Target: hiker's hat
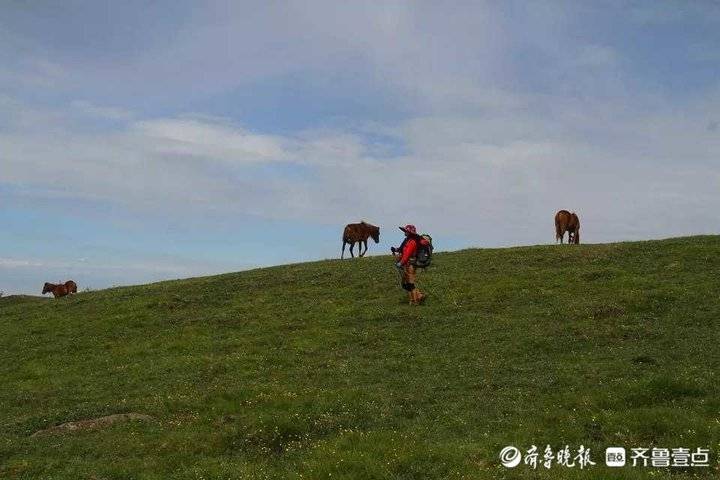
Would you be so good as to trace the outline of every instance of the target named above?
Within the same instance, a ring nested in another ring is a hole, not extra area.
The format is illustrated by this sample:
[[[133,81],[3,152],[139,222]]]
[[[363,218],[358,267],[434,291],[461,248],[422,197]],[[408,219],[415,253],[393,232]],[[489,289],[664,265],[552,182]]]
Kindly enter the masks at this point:
[[[416,235],[417,233],[416,227],[413,225],[409,224],[404,227],[399,227],[403,232],[412,234]]]

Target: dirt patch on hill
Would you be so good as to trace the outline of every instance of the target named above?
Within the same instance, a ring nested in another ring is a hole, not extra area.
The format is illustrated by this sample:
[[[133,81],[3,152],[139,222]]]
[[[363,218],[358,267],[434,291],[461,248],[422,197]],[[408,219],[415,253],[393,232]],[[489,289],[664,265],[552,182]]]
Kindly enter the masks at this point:
[[[114,424],[135,420],[140,420],[145,421],[152,420],[152,416],[136,413],[125,413],[121,414],[115,414],[107,416],[65,423],[37,431],[31,435],[32,437],[63,434],[77,431],[94,430],[104,428]]]

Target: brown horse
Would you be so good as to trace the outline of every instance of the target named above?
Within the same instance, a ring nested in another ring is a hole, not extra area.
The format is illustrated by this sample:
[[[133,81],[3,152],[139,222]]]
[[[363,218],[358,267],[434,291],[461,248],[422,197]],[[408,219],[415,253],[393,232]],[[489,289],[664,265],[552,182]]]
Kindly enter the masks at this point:
[[[68,280],[64,284],[68,291],[68,294],[76,294],[77,292],[77,284],[72,280]]]
[[[574,243],[575,244],[579,244],[580,238],[580,224],[578,216],[573,211],[572,213],[566,210],[559,210],[555,216],[556,240],[562,244],[565,232],[568,232],[568,244]]]
[[[42,294],[45,294],[51,292],[55,298],[63,297],[69,294],[68,289],[65,284],[54,284],[46,282],[42,291]]]
[[[360,223],[350,224],[346,225],[342,237],[343,243],[342,248],[341,259],[344,258],[345,245],[350,243],[350,255],[354,258],[353,248],[355,243],[357,242],[359,255],[361,258],[366,253],[368,248],[367,243],[368,238],[371,236],[375,243],[379,243],[380,228],[362,221]],[[365,248],[363,252],[362,248],[363,243]]]

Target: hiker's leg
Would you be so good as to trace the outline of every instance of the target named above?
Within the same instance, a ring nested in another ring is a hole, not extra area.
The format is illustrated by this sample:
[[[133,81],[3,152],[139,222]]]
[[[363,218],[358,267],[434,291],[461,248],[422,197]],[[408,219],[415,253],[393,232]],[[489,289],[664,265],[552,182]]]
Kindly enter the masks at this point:
[[[412,264],[407,264],[406,266],[405,264],[404,272],[407,278],[408,283],[413,283],[414,285],[416,278],[416,273],[415,268]]]
[[[412,295],[412,302],[415,304],[420,304],[424,300],[425,296],[417,287],[416,280],[416,268],[412,265],[408,265],[408,277],[412,280],[413,290],[411,293]]]
[[[410,304],[416,303],[416,297],[415,290],[416,292],[415,281],[416,277],[415,272],[415,268],[410,264],[406,264],[404,268],[404,273],[405,281],[407,285],[406,289],[408,290],[409,294],[409,300]]]
[[[403,290],[409,293],[409,291],[410,291],[408,287],[409,285],[405,271],[403,270],[400,274],[400,285]]]
[[[413,303],[415,298],[415,293],[414,293],[416,289],[414,284],[412,283],[405,282],[402,286],[404,287],[402,288],[408,292],[408,296],[410,303]]]

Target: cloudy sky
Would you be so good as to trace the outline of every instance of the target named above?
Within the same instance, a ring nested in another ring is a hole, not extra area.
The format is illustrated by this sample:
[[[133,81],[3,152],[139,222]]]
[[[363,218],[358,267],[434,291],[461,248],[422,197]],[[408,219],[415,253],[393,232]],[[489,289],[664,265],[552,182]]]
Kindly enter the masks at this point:
[[[98,288],[339,256],[343,224],[364,219],[382,226],[380,252],[401,240],[397,225],[411,223],[433,234],[439,249],[554,243],[553,213],[561,207],[579,212],[583,226],[582,240],[590,243],[720,232],[720,1],[490,1],[486,2],[188,1],[41,1],[0,0],[0,291],[38,294],[43,282],[73,278],[83,287]]]

